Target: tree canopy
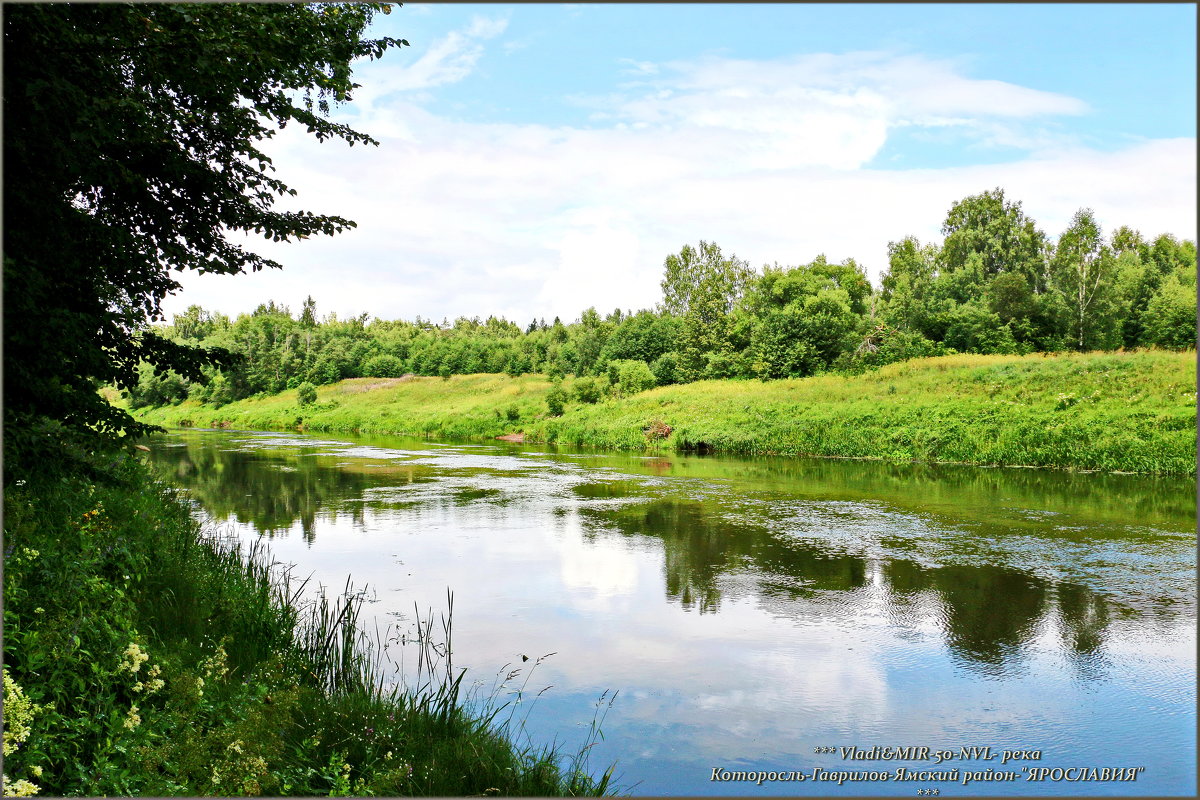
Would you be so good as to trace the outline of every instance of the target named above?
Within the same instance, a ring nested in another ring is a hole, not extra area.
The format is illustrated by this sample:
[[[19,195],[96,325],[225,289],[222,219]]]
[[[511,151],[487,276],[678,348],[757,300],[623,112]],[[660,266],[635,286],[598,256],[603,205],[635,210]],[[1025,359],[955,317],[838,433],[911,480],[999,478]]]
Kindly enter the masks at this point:
[[[37,419],[52,418],[71,429],[110,439],[147,430],[97,395],[98,385],[136,386],[139,362],[198,379],[202,365],[223,363],[229,354],[163,338],[147,327],[163,318],[160,303],[180,287],[172,271],[230,274],[281,266],[231,241],[229,232],[246,232],[278,242],[341,231],[355,224],[339,216],[271,210],[277,198],[296,193],[280,180],[260,144],[288,124],[299,124],[319,140],[338,138],[351,144],[377,144],[371,137],[329,119],[330,104],[352,99],[352,61],[379,57],[405,40],[363,37],[374,14],[391,12],[389,4],[71,4],[15,4],[4,9],[4,385],[6,444],[17,445]]]

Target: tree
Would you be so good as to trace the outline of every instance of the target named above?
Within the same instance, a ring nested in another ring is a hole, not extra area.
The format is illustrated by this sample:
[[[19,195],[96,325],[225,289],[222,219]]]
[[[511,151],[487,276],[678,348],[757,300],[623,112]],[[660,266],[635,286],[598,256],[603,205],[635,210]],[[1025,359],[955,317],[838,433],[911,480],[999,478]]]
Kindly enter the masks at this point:
[[[1045,258],[1046,239],[1033,220],[1024,215],[1020,202],[1006,202],[1002,188],[959,200],[952,206],[941,229],[945,238],[940,251],[941,262],[946,271],[955,271],[967,266],[970,255],[979,254],[983,280],[987,281],[1001,272],[1014,271],[1022,273],[1036,292],[1044,291],[1046,286]]]
[[[1102,348],[1116,345],[1119,336],[1113,305],[1113,276],[1115,260],[1104,241],[1101,230],[1091,209],[1080,209],[1073,217],[1070,225],[1059,238],[1052,261],[1052,275],[1054,288],[1060,293],[1069,311],[1069,326],[1072,342],[1078,350]]]
[[[686,381],[695,380],[706,374],[708,364],[714,356],[723,364],[733,352],[728,339],[731,313],[755,274],[746,262],[732,256],[725,259],[718,244],[701,241],[697,250],[686,244],[677,255],[668,255],[664,263],[662,311],[682,317],[677,343],[679,358],[679,376]]]
[[[888,246],[889,266],[881,281],[882,287],[880,297],[883,301],[882,315],[885,321],[902,329],[920,332],[926,336],[930,336],[931,318],[936,312],[930,306],[931,287],[938,274],[939,251],[935,245],[922,245],[916,237],[909,236],[899,242],[890,242]]]
[[[375,13],[391,11],[387,4],[71,4],[15,5],[4,12],[4,344],[6,445],[14,445],[39,418],[50,418],[75,431],[111,440],[151,429],[98,397],[96,383],[135,387],[139,362],[196,379],[203,365],[228,361],[227,354],[171,341],[146,329],[147,323],[162,320],[161,301],[180,288],[171,270],[231,274],[281,265],[242,248],[228,232],[254,233],[279,242],[345,230],[355,223],[337,216],[271,210],[277,197],[296,194],[280,180],[259,144],[287,124],[299,124],[320,140],[339,138],[353,144],[377,143],[368,136],[329,120],[330,104],[352,99],[351,61],[376,57],[407,42],[390,38],[367,39],[362,36]]]
[[[685,244],[678,255],[668,255],[664,263],[664,277],[660,285],[663,291],[662,309],[669,313],[678,316],[685,315],[702,301],[728,314],[755,274],[747,263],[734,257],[724,258],[719,245],[701,240],[698,250]]]
[[[1179,274],[1170,276],[1148,303],[1142,343],[1173,349],[1195,348],[1197,340],[1197,292],[1194,277],[1189,281]]]
[[[315,386],[307,381],[299,384],[297,388],[297,397],[298,403],[302,406],[308,406],[314,404],[317,399],[317,392]]]

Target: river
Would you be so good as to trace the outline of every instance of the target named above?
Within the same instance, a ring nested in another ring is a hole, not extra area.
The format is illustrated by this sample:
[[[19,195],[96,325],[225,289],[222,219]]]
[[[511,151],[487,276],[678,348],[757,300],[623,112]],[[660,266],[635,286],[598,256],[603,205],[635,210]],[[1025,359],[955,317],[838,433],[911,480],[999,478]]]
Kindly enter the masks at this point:
[[[370,587],[365,627],[411,629],[416,612],[442,614],[453,591],[453,656],[479,697],[494,691],[535,743],[578,748],[599,718],[604,732],[589,753],[593,770],[616,762],[616,784],[636,795],[916,795],[933,788],[943,795],[1193,795],[1196,791],[1196,488],[1195,479],[830,460],[567,451],[542,445],[441,443],[399,437],[188,430],[156,436],[147,459],[165,479],[186,489],[206,517],[245,540],[267,538],[274,556],[317,585]]]

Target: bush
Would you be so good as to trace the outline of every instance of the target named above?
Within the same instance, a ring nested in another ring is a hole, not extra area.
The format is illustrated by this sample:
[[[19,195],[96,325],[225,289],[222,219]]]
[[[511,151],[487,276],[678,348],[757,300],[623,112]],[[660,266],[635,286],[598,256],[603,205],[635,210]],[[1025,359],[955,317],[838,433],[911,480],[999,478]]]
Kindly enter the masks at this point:
[[[742,358],[737,354],[726,351],[709,351],[704,354],[706,362],[702,377],[709,379],[724,379],[738,377],[743,371]]]
[[[520,417],[520,410],[517,404],[515,403],[508,406],[505,412],[506,419],[511,422],[519,421]]]
[[[315,386],[308,382],[303,382],[297,388],[297,395],[298,401],[301,406],[306,406],[311,405],[317,401],[317,394]]]
[[[940,343],[933,342],[916,332],[901,330],[885,325],[878,325],[868,333],[865,339],[855,352],[842,354],[833,363],[833,369],[844,373],[859,374],[892,363],[918,358],[948,355],[954,352]]]
[[[1176,279],[1166,281],[1150,301],[1142,317],[1146,320],[1143,337],[1144,343],[1171,349],[1188,349],[1196,346],[1196,309],[1197,295],[1195,286],[1186,286]]]
[[[558,385],[556,385],[547,393],[546,400],[549,412],[553,416],[561,416],[564,411],[564,407],[565,403],[568,399],[568,394]]]
[[[389,378],[400,377],[405,371],[403,362],[397,357],[385,354],[381,354],[367,359],[362,366],[362,377],[374,377]]]
[[[581,402],[587,404],[592,404],[597,403],[600,399],[602,394],[603,388],[599,382],[595,379],[590,377],[577,378],[573,386],[573,390],[577,399]]]
[[[655,419],[643,430],[646,440],[651,441],[666,439],[673,431],[672,427],[661,420]]]
[[[668,351],[650,364],[650,370],[654,374],[657,384],[661,386],[673,384],[679,382],[678,365],[678,354],[673,351]]]
[[[610,380],[618,387],[618,391],[623,395],[633,395],[657,385],[657,380],[650,368],[644,361],[636,360],[622,360],[610,362],[609,367]],[[612,373],[615,365],[616,381],[612,380]]]
[[[983,354],[1012,354],[1017,353],[1018,347],[1009,324],[1002,323],[998,315],[977,303],[971,302],[958,306],[951,315],[944,339],[945,345],[959,351]]]

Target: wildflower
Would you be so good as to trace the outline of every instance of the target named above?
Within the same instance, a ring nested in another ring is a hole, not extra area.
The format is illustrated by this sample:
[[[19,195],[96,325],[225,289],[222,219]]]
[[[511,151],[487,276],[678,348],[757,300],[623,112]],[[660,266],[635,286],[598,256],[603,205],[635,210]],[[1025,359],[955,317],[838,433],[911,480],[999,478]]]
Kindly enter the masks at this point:
[[[40,787],[25,779],[21,779],[14,782],[10,782],[7,776],[3,776],[3,795],[7,797],[29,797],[37,794],[40,789]]]
[[[22,548],[22,552],[28,559],[32,560],[37,558],[40,554],[39,550],[23,547]]]
[[[124,654],[128,660],[118,667],[118,671],[124,670],[133,673],[137,673],[144,662],[149,660],[148,654],[141,650],[137,643],[130,643]]]
[[[211,780],[215,784],[219,784],[221,780],[219,770],[216,768],[214,768]]]
[[[231,743],[227,746],[227,750],[230,750],[237,753],[239,755],[243,753],[242,746],[242,741],[239,739]]]
[[[41,614],[45,612],[44,608],[40,607],[36,607],[34,611],[35,614]]]
[[[30,725],[35,715],[45,707],[32,703],[18,684],[10,676],[5,669],[3,673],[4,710],[3,755],[8,756],[15,752],[31,733]]]
[[[40,766],[36,765],[31,767],[31,771],[34,777],[41,777],[44,769]]]
[[[138,713],[138,706],[135,704],[131,706],[123,725],[127,729],[132,730],[138,726],[142,721],[140,716]]]
[[[218,647],[214,655],[204,660],[201,665],[206,677],[223,677],[228,674],[227,655],[222,642]]]

